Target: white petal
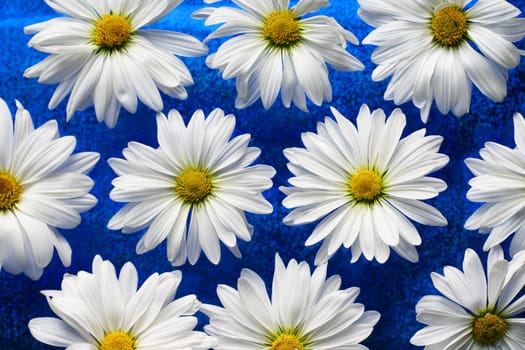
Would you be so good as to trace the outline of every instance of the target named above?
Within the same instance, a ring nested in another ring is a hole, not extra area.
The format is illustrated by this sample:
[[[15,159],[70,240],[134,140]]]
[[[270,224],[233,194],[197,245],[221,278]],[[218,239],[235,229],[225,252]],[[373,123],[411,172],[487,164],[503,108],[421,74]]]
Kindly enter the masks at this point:
[[[25,267],[25,250],[23,237],[25,234],[15,215],[9,211],[0,213],[0,219],[2,223],[0,227],[0,259],[0,263],[3,269],[12,274],[18,274],[24,271]]]
[[[460,52],[459,56],[466,71],[468,76],[484,95],[488,96],[493,101],[498,102],[503,100],[507,92],[506,83],[506,72],[495,64],[485,58],[468,45],[464,45]]]
[[[45,317],[31,319],[28,326],[31,333],[36,339],[46,344],[59,347],[67,347],[75,343],[85,342],[86,340],[81,337],[74,329],[70,327],[63,321],[57,318]]]
[[[280,51],[269,51],[263,59],[262,69],[260,73],[261,77],[261,84],[260,88],[261,94],[261,98],[264,108],[268,109],[273,105],[281,88],[283,77],[283,64]]]
[[[500,66],[508,69],[516,67],[520,61],[520,51],[512,43],[491,31],[484,26],[472,23],[469,28],[469,35],[484,55]]]
[[[413,200],[400,198],[388,198],[387,200],[396,208],[400,210],[404,214],[411,219],[422,224],[434,226],[446,226],[447,222],[446,218],[435,208],[423,202],[417,200]]]
[[[13,125],[12,116],[10,111],[7,105],[4,100],[0,98],[0,168],[4,169],[9,167],[11,158],[11,152],[13,141]]]
[[[187,34],[161,30],[144,30],[137,33],[150,41],[154,45],[163,48],[163,49],[176,55],[192,57],[200,56],[206,54],[208,50],[207,47],[194,37]]]

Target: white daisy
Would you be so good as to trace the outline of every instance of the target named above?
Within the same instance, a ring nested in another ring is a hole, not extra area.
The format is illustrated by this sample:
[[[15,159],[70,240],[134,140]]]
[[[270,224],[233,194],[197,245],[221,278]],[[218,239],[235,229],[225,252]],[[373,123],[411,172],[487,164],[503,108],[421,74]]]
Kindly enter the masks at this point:
[[[514,149],[492,142],[485,143],[485,147],[480,150],[481,159],[468,158],[464,161],[475,177],[468,182],[471,188],[467,193],[467,198],[472,201],[484,203],[466,221],[465,228],[471,230],[479,229],[480,233],[489,234],[482,249],[488,250],[501,243],[514,233],[509,250],[512,256],[518,252],[525,249],[525,195],[523,191],[525,187],[525,119],[518,112],[514,116],[514,137],[516,145]]]
[[[399,105],[411,99],[420,110],[423,122],[427,121],[432,101],[435,100],[438,110],[445,115],[450,111],[457,116],[461,116],[469,111],[472,87],[472,83],[485,95],[495,102],[502,101],[506,94],[506,82],[509,69],[517,66],[525,51],[521,51],[512,44],[525,36],[525,18],[514,18],[520,14],[520,10],[505,0],[478,0],[473,3],[469,0],[358,0],[360,7],[358,14],[367,23],[376,28],[362,42],[378,46],[370,59],[379,65],[372,73],[373,80],[379,81],[392,77],[384,94],[385,100],[392,100]]]
[[[358,44],[357,38],[350,32],[341,27],[334,18],[323,16],[304,17],[330,4],[327,0],[300,0],[289,9],[289,0],[231,0],[241,8],[224,7],[203,9],[194,13],[194,17],[204,19],[206,25],[223,24],[206,38],[205,41],[215,38],[234,36],[219,47],[217,52],[208,56],[207,63],[209,67],[221,70],[224,79],[236,78],[237,97],[236,108],[245,108],[260,98],[265,109],[272,107],[280,91],[283,104],[288,108],[292,102],[300,109],[307,111],[306,96],[316,105],[321,105],[324,100],[331,101],[332,95],[326,63],[335,69],[342,71],[363,70],[363,64],[346,51],[346,41]]]
[[[317,133],[302,133],[302,140],[306,148],[286,148],[283,153],[289,161],[288,168],[295,176],[288,180],[293,187],[280,187],[287,196],[282,203],[286,208],[296,208],[283,219],[284,223],[290,225],[301,225],[322,219],[305,243],[308,247],[324,239],[316,257],[316,264],[326,261],[343,245],[352,249],[352,262],[356,261],[362,253],[368,261],[374,259],[383,264],[388,258],[391,248],[404,258],[414,262],[419,258],[414,246],[421,243],[420,235],[409,219],[425,225],[442,226],[447,225],[447,221],[437,209],[421,201],[435,197],[447,187],[444,181],[426,175],[443,167],[448,163],[449,157],[438,152],[442,140],[442,136],[425,136],[425,129],[421,129],[402,139],[401,135],[406,123],[405,116],[401,110],[395,109],[387,121],[384,111],[379,109],[371,113],[367,105],[362,105],[357,118],[357,128],[334,108],[331,109],[335,119],[328,118],[317,124]]]
[[[520,350],[525,348],[525,318],[517,317],[525,311],[525,297],[522,292],[525,285],[525,252],[516,255],[510,262],[504,259],[502,249],[498,246],[489,252],[486,275],[479,257],[472,249],[466,249],[463,264],[463,271],[451,266],[444,267],[444,276],[433,272],[431,276],[435,288],[443,295],[426,295],[416,305],[417,320],[428,326],[416,332],[410,341],[413,345],[424,346],[426,350],[461,349],[483,349]]]
[[[173,300],[182,277],[180,271],[150,275],[137,290],[138,276],[133,264],[129,262],[122,267],[118,279],[112,262],[102,260],[100,256],[96,256],[92,262],[93,273],[82,271],[77,275],[65,274],[62,283],[62,290],[50,290],[42,291],[51,309],[60,318],[48,317],[34,318],[29,323],[30,332],[39,341],[53,346],[71,349],[94,350],[133,350],[208,349],[212,344],[211,340],[205,333],[193,331],[197,323],[197,318],[193,316],[200,304],[193,294]]]
[[[381,315],[375,311],[364,311],[364,305],[355,302],[360,290],[356,287],[340,290],[341,280],[339,274],[326,279],[327,265],[323,264],[319,266],[311,273],[308,264],[304,262],[298,263],[292,259],[286,267],[277,253],[276,255],[271,297],[268,296],[264,281],[254,272],[248,269],[243,269],[237,285],[237,289],[224,285],[217,286],[217,293],[223,307],[203,304],[201,310],[210,317],[210,324],[204,327],[206,332],[216,338],[217,342],[216,350],[258,350],[263,349],[280,350],[369,349],[359,343],[368,338]]]
[[[116,125],[121,106],[133,114],[137,108],[137,97],[150,108],[158,112],[162,110],[163,104],[159,90],[170,96],[180,99],[188,98],[185,86],[193,84],[191,74],[183,62],[174,55],[187,56],[200,56],[206,53],[208,49],[199,41],[190,35],[162,30],[143,30],[142,27],[152,24],[165,16],[183,1],[181,0],[150,0],[146,1],[128,0],[46,0],[47,4],[57,12],[65,16],[25,27],[25,33],[30,34],[36,33],[29,42],[29,46],[49,55],[46,59],[26,70],[23,75],[29,78],[38,77],[40,83],[58,85],[49,103],[49,108],[53,110],[68,94],[67,113],[67,121],[77,111],[93,105],[99,122],[105,121],[108,127],[112,128]]]
[[[137,246],[137,253],[141,254],[154,248],[167,238],[167,257],[175,265],[182,265],[188,259],[191,264],[195,264],[202,249],[211,263],[218,264],[221,254],[219,240],[238,257],[237,237],[249,242],[254,228],[246,220],[245,211],[262,214],[272,212],[272,206],[260,193],[270,188],[275,171],[271,166],[259,165],[249,166],[260,155],[260,148],[248,147],[251,135],[245,134],[230,139],[235,127],[235,116],[225,115],[221,109],[214,109],[206,119],[202,110],[196,111],[186,127],[180,114],[175,110],[171,110],[167,119],[161,112],[157,116],[159,148],[155,149],[132,141],[123,152],[125,159],[109,158],[109,163],[118,176],[112,183],[114,187],[109,196],[117,202],[132,202],[124,206],[110,221],[107,227],[127,233],[149,227]]]
[[[79,214],[92,208],[97,202],[96,198],[88,193],[95,183],[85,174],[92,169],[99,159],[99,153],[85,152],[73,154],[77,140],[72,136],[60,137],[56,121],[52,120],[35,129],[29,112],[17,101],[17,110],[13,127],[12,116],[6,103],[0,98],[0,267],[12,274],[24,273],[32,279],[38,279],[53,257],[54,246],[63,264],[69,267],[71,260],[71,247],[56,228],[72,229],[80,224],[81,218]]]

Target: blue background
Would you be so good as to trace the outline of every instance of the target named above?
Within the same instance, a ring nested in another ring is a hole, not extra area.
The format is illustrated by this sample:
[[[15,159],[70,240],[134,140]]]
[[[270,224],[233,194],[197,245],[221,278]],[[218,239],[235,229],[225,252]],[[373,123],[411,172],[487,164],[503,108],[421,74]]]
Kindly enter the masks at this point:
[[[0,40],[2,47],[0,58],[0,95],[15,112],[14,100],[18,98],[31,113],[36,127],[53,118],[58,121],[61,135],[74,135],[77,139],[77,151],[95,151],[101,153],[101,160],[90,174],[96,183],[92,193],[100,200],[92,210],[82,215],[83,222],[74,230],[60,230],[73,248],[72,265],[64,269],[56,255],[39,281],[32,281],[23,275],[15,276],[0,271],[0,349],[51,349],[32,338],[27,328],[28,321],[35,317],[52,315],[40,290],[59,289],[63,273],[90,270],[93,256],[99,254],[113,262],[118,269],[128,260],[136,265],[142,280],[152,273],[173,270],[165,256],[165,244],[161,245],[151,252],[138,256],[134,248],[142,233],[127,235],[106,229],[107,222],[122,205],[111,201],[108,195],[112,188],[111,181],[115,176],[105,161],[111,157],[121,157],[121,151],[130,140],[157,147],[155,113],[141,105],[135,115],[123,111],[115,129],[111,130],[96,122],[92,107],[75,115],[69,124],[65,122],[65,100],[52,112],[46,108],[55,86],[39,85],[35,79],[25,79],[22,75],[25,69],[46,56],[26,46],[30,37],[23,33],[24,26],[58,16],[42,0],[0,1]],[[448,189],[437,198],[429,201],[447,217],[450,225],[440,228],[417,226],[424,241],[419,248],[420,261],[416,264],[405,261],[395,254],[383,265],[361,259],[350,265],[350,251],[342,249],[328,262],[329,275],[341,274],[344,288],[358,286],[362,291],[357,301],[365,304],[367,309],[379,311],[382,316],[372,335],[365,343],[370,349],[413,349],[408,340],[422,325],[415,320],[415,305],[422,296],[436,293],[430,280],[431,271],[441,272],[444,265],[460,266],[465,248],[471,247],[480,252],[486,236],[462,228],[466,219],[478,205],[466,201],[467,182],[472,176],[462,161],[467,157],[479,157],[478,151],[489,139],[514,148],[512,118],[513,112],[525,113],[525,65],[523,61],[509,73],[508,94],[503,103],[493,103],[474,88],[470,113],[461,118],[440,114],[434,106],[427,125],[420,121],[419,112],[410,102],[401,106],[407,116],[408,124],[404,135],[426,126],[427,134],[438,134],[445,137],[440,151],[450,156],[450,162],[446,168],[434,174],[448,182]],[[349,50],[365,64],[364,72],[341,73],[330,70],[330,77],[333,87],[333,101],[318,107],[311,105],[309,114],[294,108],[284,109],[278,101],[270,110],[264,110],[259,102],[244,110],[234,109],[235,90],[234,81],[223,81],[217,71],[206,68],[205,57],[184,59],[193,75],[196,84],[188,89],[189,97],[185,102],[164,96],[165,112],[176,107],[187,121],[198,107],[209,113],[215,106],[237,116],[236,134],[248,133],[252,134],[252,145],[263,149],[258,162],[272,165],[277,170],[273,188],[264,194],[275,206],[272,215],[248,215],[248,219],[256,227],[251,243],[240,242],[243,259],[236,259],[225,249],[219,266],[211,265],[203,255],[195,266],[182,266],[183,278],[177,296],[195,293],[203,302],[218,304],[215,291],[218,282],[234,286],[243,267],[254,269],[270,286],[274,265],[274,256],[277,251],[286,262],[291,258],[308,261],[312,266],[317,247],[303,247],[315,224],[289,228],[280,222],[289,211],[280,204],[284,196],[278,189],[290,176],[282,150],[287,147],[301,146],[300,132],[315,130],[316,123],[328,115],[331,104],[354,122],[361,104],[367,103],[371,109],[382,108],[389,114],[396,106],[382,99],[387,82],[372,82],[370,76],[375,65],[368,59],[374,47],[350,45]],[[186,0],[168,16],[157,23],[155,27],[188,33],[202,40],[213,30],[189,16],[203,4],[198,0]],[[354,32],[361,41],[372,29],[358,18],[356,1],[332,0],[332,6],[322,10],[321,14],[335,17],[339,24]],[[513,1],[523,12],[525,0]],[[212,53],[217,48],[218,40],[208,44]],[[199,328],[208,321],[201,315]],[[523,40],[518,46],[525,49]]]

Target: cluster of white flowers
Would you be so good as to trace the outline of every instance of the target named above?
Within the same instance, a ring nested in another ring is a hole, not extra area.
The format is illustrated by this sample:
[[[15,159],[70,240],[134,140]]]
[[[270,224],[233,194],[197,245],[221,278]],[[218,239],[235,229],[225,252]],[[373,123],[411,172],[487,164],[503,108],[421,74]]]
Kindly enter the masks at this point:
[[[362,105],[354,123],[332,107],[332,116],[317,124],[317,131],[302,133],[303,146],[283,149],[292,176],[280,189],[286,196],[281,204],[292,211],[282,219],[285,225],[317,224],[304,245],[320,244],[311,274],[309,264],[292,260],[286,266],[276,254],[271,297],[262,279],[253,270],[242,270],[236,289],[220,284],[216,290],[223,307],[201,304],[194,295],[173,300],[181,279],[180,271],[152,275],[138,288],[138,273],[131,263],[124,264],[118,278],[113,265],[96,255],[91,273],[65,274],[61,290],[43,291],[56,318],[35,318],[28,325],[35,339],[53,346],[87,350],[248,349],[295,350],[368,349],[360,343],[367,339],[381,316],[356,302],[359,288],[342,289],[340,276],[327,277],[327,262],[342,246],[352,251],[351,263],[362,257],[385,264],[392,250],[407,260],[417,263],[421,237],[415,225],[447,226],[447,218],[425,201],[436,197],[448,187],[445,181],[428,175],[447,166],[449,157],[439,152],[443,138],[419,129],[403,137],[407,117],[399,108],[389,115]],[[157,114],[157,148],[131,141],[122,152],[124,159],[112,158],[107,161],[116,174],[110,198],[126,204],[109,220],[108,228],[126,233],[145,231],[136,248],[138,255],[150,251],[166,240],[167,258],[173,266],[196,263],[202,251],[212,264],[221,262],[221,243],[237,257],[241,256],[237,240],[250,241],[254,231],[245,213],[270,214],[274,207],[261,193],[273,187],[274,167],[255,163],[262,150],[250,145],[250,134],[234,135],[236,119],[217,108],[207,116],[198,109],[187,123],[175,109],[163,114],[162,93],[180,99],[188,98],[186,87],[194,83],[190,72],[178,56],[197,57],[208,53],[207,46],[186,33],[142,29],[172,12],[183,0],[45,0],[61,17],[25,27],[25,33],[34,34],[28,45],[49,55],[23,73],[45,84],[58,84],[48,106],[52,109],[68,96],[66,118],[93,105],[97,120],[114,129],[122,107],[133,114],[140,100]],[[371,75],[375,81],[391,78],[383,97],[398,105],[412,100],[426,123],[434,100],[440,113],[461,116],[469,112],[472,84],[493,101],[504,99],[509,70],[518,65],[524,52],[513,44],[525,37],[525,20],[516,7],[503,0],[358,0],[360,18],[375,28],[362,42],[377,46],[371,58],[378,65]],[[447,265],[443,275],[432,274],[433,285],[443,296],[424,296],[416,306],[417,320],[427,325],[413,336],[410,343],[430,349],[524,349],[525,345],[525,295],[525,119],[518,113],[514,114],[515,149],[489,142],[480,151],[481,159],[464,160],[474,175],[466,198],[483,204],[466,220],[465,228],[489,234],[483,249],[489,251],[486,274],[478,254],[467,248],[462,271]],[[231,0],[235,6],[205,7],[192,13],[208,25],[221,25],[203,41],[226,37],[216,51],[208,56],[205,64],[220,71],[224,79],[235,78],[237,108],[246,108],[260,99],[263,107],[269,109],[280,95],[283,105],[307,111],[307,100],[318,106],[333,98],[327,65],[338,71],[363,71],[364,65],[347,50],[347,41],[358,46],[359,40],[330,16],[310,16],[330,3],[326,0],[299,0],[291,7],[289,0]],[[29,112],[18,102],[14,122],[7,104],[0,98],[0,269],[38,279],[56,251],[65,266],[71,263],[71,247],[57,229],[72,229],[81,223],[80,214],[96,205],[96,198],[89,193],[95,182],[87,175],[100,158],[96,152],[74,153],[76,137],[59,135],[56,120],[35,128]],[[210,317],[204,332],[195,331],[198,310]],[[513,234],[508,262],[500,245]]]

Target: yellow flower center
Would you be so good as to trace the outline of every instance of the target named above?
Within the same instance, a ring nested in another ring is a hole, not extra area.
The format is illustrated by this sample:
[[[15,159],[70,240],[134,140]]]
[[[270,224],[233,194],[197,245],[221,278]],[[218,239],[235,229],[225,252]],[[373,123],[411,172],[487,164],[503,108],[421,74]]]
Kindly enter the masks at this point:
[[[272,45],[279,47],[289,47],[301,39],[301,30],[299,22],[291,10],[280,10],[272,12],[265,20],[262,33],[265,38],[269,40]]]
[[[99,47],[109,49],[116,49],[125,45],[130,38],[131,34],[131,25],[128,19],[120,15],[111,14],[107,14],[96,23],[95,34],[95,42]]]
[[[349,182],[349,189],[351,194],[357,201],[366,200],[373,200],[381,194],[382,186],[380,177],[375,171],[364,169],[351,176]]]
[[[278,338],[273,341],[271,347],[272,350],[303,350],[303,345],[294,335],[286,334],[281,334]]]
[[[125,332],[118,331],[112,332],[107,334],[101,342],[99,350],[134,350],[135,346],[133,338]]]
[[[431,27],[435,42],[441,45],[447,47],[455,46],[465,39],[468,25],[466,15],[461,9],[456,6],[448,6],[439,10],[433,17],[431,21]]]
[[[5,173],[0,173],[0,211],[14,209],[16,205],[21,199],[23,190],[23,186],[21,185],[20,181],[8,172],[3,172]]]
[[[203,200],[211,193],[212,187],[211,179],[209,174],[203,171],[195,169],[185,169],[175,180],[175,192],[186,202],[193,203],[197,203]]]
[[[472,332],[474,340],[479,344],[493,344],[503,338],[507,332],[508,327],[506,322],[501,318],[497,315],[488,313],[483,316],[475,317],[473,324],[473,328]]]

